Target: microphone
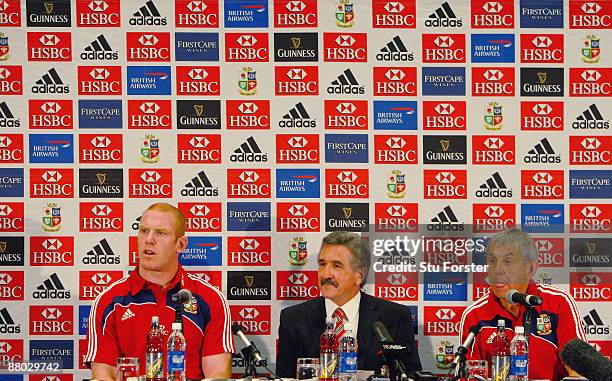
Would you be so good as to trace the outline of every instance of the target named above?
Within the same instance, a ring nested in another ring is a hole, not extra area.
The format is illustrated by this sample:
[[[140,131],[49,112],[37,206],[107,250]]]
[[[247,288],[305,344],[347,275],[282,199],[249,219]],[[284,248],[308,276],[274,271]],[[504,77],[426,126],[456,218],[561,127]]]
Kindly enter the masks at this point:
[[[573,370],[585,377],[591,381],[607,381],[612,379],[612,361],[606,358],[585,341],[575,338],[566,344],[561,351],[560,355],[565,364]]]
[[[455,357],[452,364],[451,369],[454,369],[463,358],[464,360],[467,353],[467,349],[472,343],[475,337],[480,331],[480,326],[478,325],[470,327],[468,335],[461,346],[459,346],[455,354]]]
[[[387,363],[392,362],[392,364],[386,364],[393,366],[394,372],[396,375],[396,379],[400,381],[413,380],[407,376],[407,372],[402,360],[398,356],[406,352],[408,348],[402,343],[395,342],[382,321],[375,321],[373,324],[373,330],[383,349],[383,354]],[[387,361],[387,357],[391,361]]]
[[[258,363],[262,361],[262,357],[259,351],[256,347],[254,343],[249,340],[248,339],[244,334],[241,329],[240,325],[236,322],[235,321],[232,325],[232,330],[234,334],[238,336],[246,347],[248,347],[252,348],[252,355]]]
[[[181,290],[174,294],[171,298],[172,302],[176,304],[184,304],[188,302],[192,299],[192,295],[190,291],[186,289],[181,289]]]
[[[507,292],[505,296],[507,301],[512,304],[520,304],[529,307],[537,306],[542,304],[543,300],[541,297],[533,295],[525,294],[519,292],[513,289]]]

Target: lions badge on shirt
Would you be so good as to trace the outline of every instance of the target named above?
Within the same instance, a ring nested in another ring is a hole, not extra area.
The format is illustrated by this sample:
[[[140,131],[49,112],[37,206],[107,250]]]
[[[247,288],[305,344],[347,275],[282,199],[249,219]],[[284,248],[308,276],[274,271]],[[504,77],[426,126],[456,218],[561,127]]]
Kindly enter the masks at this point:
[[[547,314],[539,314],[539,317],[537,317],[537,322],[536,326],[538,335],[541,336],[550,335],[552,332],[552,326],[551,317]]]
[[[193,314],[197,314],[198,310],[198,307],[196,299],[193,296],[189,301],[183,304],[184,312]]]

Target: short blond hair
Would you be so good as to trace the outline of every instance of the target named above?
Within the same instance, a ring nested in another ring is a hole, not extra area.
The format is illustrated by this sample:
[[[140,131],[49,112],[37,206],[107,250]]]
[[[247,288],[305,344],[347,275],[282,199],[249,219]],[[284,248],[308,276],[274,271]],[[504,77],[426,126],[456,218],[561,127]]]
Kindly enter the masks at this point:
[[[156,203],[149,206],[143,213],[152,210],[173,214],[175,218],[174,229],[175,227],[175,235],[177,238],[181,237],[185,235],[186,225],[186,219],[183,213],[177,208],[167,203]]]

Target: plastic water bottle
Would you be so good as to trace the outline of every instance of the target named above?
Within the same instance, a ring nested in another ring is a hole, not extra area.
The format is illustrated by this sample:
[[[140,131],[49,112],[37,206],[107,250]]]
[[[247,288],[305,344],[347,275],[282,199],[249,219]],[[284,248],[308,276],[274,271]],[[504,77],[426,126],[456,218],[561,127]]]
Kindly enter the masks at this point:
[[[505,320],[499,318],[498,322],[497,331],[492,342],[493,351],[491,363],[492,363],[492,381],[507,381],[510,369],[510,345],[509,340],[505,333]]]
[[[337,368],[338,362],[338,344],[334,333],[335,319],[330,317],[326,318],[326,328],[320,339],[320,369],[321,367],[320,381],[338,381],[338,376]]]
[[[357,381],[357,343],[352,331],[353,327],[351,323],[345,323],[344,326],[345,333],[340,341],[338,352],[339,366],[339,381]]]
[[[146,359],[146,381],[164,381],[164,355],[163,351],[164,339],[159,324],[159,316],[152,316],[151,329],[147,336]]]
[[[515,329],[515,335],[510,345],[510,381],[528,381],[528,345],[524,333],[524,327],[518,325]]]
[[[182,332],[182,325],[179,321],[172,323],[172,332],[168,339],[167,345],[168,367],[168,381],[186,381],[185,368],[185,353],[186,343],[185,338]]]

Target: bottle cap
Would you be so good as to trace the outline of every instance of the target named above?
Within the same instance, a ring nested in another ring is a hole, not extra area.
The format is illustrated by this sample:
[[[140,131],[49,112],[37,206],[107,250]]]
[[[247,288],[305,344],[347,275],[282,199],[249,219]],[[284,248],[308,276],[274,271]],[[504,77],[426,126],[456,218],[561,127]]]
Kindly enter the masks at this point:
[[[173,322],[171,328],[172,326],[172,330],[181,330],[182,328],[182,323],[178,322]]]
[[[153,316],[152,319],[152,323],[159,323],[159,317],[157,316]]]
[[[518,326],[516,327],[515,328],[515,333],[518,334],[524,334],[524,327],[522,326]]]
[[[505,327],[505,320],[503,319],[499,319],[498,322],[498,327]]]

